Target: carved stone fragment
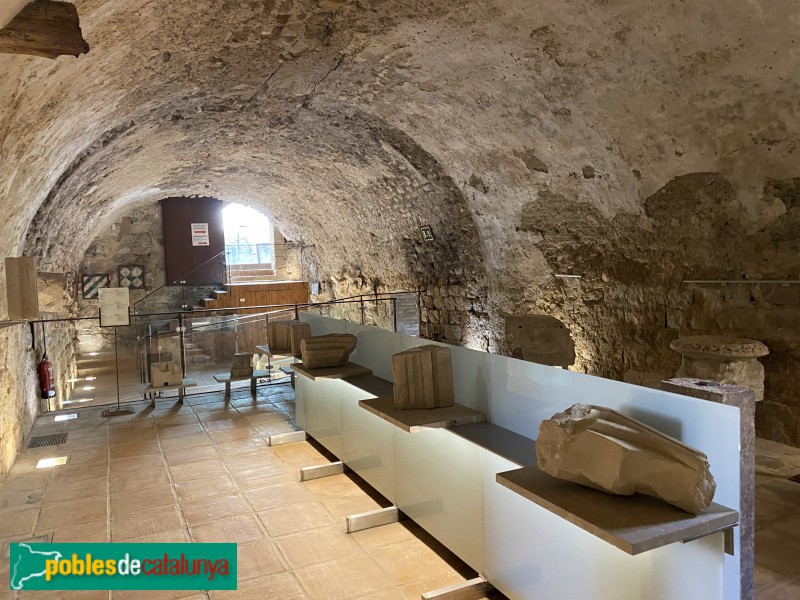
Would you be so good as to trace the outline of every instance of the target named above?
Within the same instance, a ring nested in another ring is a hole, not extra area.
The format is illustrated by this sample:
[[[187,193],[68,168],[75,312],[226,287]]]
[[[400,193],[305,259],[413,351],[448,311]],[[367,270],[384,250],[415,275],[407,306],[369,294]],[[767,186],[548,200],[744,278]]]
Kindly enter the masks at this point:
[[[311,329],[310,324],[294,320],[292,321],[274,321],[269,323],[268,330],[268,340],[270,348],[273,352],[287,351],[296,357],[301,357],[301,341],[306,338],[311,337]]]
[[[768,347],[758,340],[728,336],[703,336],[686,336],[673,340],[670,345],[671,349],[681,354],[683,360],[675,377],[687,377],[712,380],[722,383],[747,387],[753,389],[756,395],[756,401],[764,400],[764,367],[757,359],[769,353]]]
[[[614,494],[625,495],[640,493],[657,497],[690,513],[699,514],[710,506],[716,487],[714,479],[710,472],[706,455],[642,423],[607,408],[581,404],[577,404],[541,423],[536,446],[538,467],[552,476]]]
[[[330,334],[322,336],[307,337],[300,342],[302,362],[308,369],[336,367],[344,366],[347,362],[350,355],[356,347],[357,339],[353,334]]]
[[[449,348],[435,345],[425,345],[392,355],[392,367],[394,379],[394,407],[399,410],[414,409],[427,409],[453,406],[455,404],[451,352]]]
[[[182,385],[183,377],[180,365],[176,362],[172,361],[151,362],[151,384],[153,388],[178,385]]]
[[[249,377],[253,375],[253,367],[251,364],[251,353],[236,353],[234,356],[233,364],[230,371],[231,378],[242,377]]]

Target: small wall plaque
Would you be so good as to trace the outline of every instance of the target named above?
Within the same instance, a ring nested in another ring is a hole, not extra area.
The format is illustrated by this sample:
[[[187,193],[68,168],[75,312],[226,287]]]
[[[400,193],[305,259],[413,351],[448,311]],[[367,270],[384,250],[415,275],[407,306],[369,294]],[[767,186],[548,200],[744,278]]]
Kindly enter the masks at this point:
[[[144,268],[140,265],[122,265],[118,267],[119,285],[121,287],[126,287],[132,289],[144,289]]]
[[[421,230],[423,240],[427,242],[432,241],[434,238],[432,228],[431,226],[423,226],[419,229]]]
[[[98,289],[103,288],[110,287],[110,278],[108,274],[85,274],[81,276],[81,283],[82,297],[85,299],[98,299]]]

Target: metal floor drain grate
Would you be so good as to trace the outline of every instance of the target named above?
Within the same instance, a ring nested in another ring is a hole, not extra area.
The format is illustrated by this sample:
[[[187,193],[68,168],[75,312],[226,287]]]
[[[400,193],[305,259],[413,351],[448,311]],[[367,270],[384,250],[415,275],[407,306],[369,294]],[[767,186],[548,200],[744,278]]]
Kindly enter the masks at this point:
[[[798,483],[800,483],[800,474],[798,474],[794,476],[789,478],[789,480]]]
[[[35,448],[58,445],[65,443],[67,439],[68,432],[61,432],[61,433],[31,437],[26,448]]]

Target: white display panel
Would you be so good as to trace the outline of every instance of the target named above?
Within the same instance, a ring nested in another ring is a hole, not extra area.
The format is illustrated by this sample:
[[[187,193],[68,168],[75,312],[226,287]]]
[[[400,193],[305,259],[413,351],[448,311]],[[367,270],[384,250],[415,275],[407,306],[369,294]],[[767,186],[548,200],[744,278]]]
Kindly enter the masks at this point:
[[[369,396],[357,388],[350,386],[350,391],[343,393],[341,401],[342,441],[342,461],[380,493],[392,502],[397,503],[395,479],[395,460],[394,433],[396,429],[393,425],[363,409],[358,404],[358,399],[365,399]]]
[[[541,421],[577,402],[607,406],[646,423],[706,453],[717,484],[715,502],[739,511],[739,410],[735,408],[661,391],[463,348],[452,347],[456,394],[459,402],[485,413],[490,422],[532,439],[536,439]],[[526,538],[531,552],[508,556],[508,566],[495,565],[498,575],[513,582],[527,568],[536,570],[541,545],[534,546],[532,535],[541,530],[540,519],[553,526],[545,530],[549,536],[588,538],[587,545],[610,550],[610,558],[598,553],[598,566],[593,563],[586,566],[591,578],[604,572],[615,573],[617,563],[614,552],[628,558],[652,560],[658,555],[652,576],[629,582],[630,590],[643,586],[642,591],[630,596],[614,596],[614,588],[596,587],[584,598],[680,598],[704,600],[721,597],[716,586],[720,581],[713,564],[707,572],[691,568],[695,561],[702,567],[713,556],[715,564],[724,562],[724,599],[733,600],[739,598],[739,558],[720,554],[722,533],[687,544],[673,544],[638,557],[631,557],[541,508],[523,523],[515,525],[521,530],[531,529]],[[358,336],[358,346],[351,360],[370,368],[379,376],[391,381],[391,354],[431,341],[313,315],[302,315],[302,319],[311,323],[314,335],[343,328]],[[401,501],[405,492],[413,496],[414,481],[405,481],[406,474],[412,475],[409,455],[420,459],[424,476],[429,477],[432,460],[406,442],[412,438],[403,438],[403,456],[396,446],[397,494]],[[512,504],[533,504],[496,483],[486,481],[484,472],[483,491],[493,502],[500,489],[516,497]],[[514,524],[487,507],[486,524],[514,533]],[[437,456],[452,456],[458,462],[463,452],[471,454],[470,450],[449,445],[438,447]],[[493,551],[504,557],[503,543],[495,541],[493,550],[487,537],[487,558]],[[662,588],[684,590],[684,596],[660,596]],[[683,587],[674,580],[685,576],[679,571],[687,569],[685,579],[695,587]],[[563,545],[562,561],[571,561],[568,547]],[[551,537],[543,541],[545,548],[556,543]],[[622,573],[622,582],[639,575]],[[552,598],[582,597],[563,593]],[[486,576],[493,580],[488,561]],[[543,561],[550,556],[546,552],[540,557]],[[441,534],[431,531],[439,540]],[[635,563],[625,562],[629,569]],[[741,547],[737,538],[734,547]]]
[[[433,429],[412,434],[395,427],[396,480],[398,508],[445,545],[467,564],[480,573],[484,572],[483,557],[483,479],[481,465],[481,448],[444,429]]]
[[[304,430],[337,457],[341,457],[341,432],[340,399],[342,386],[353,387],[339,380],[332,380],[320,379],[315,382],[315,391],[304,399],[303,405],[305,421]],[[301,374],[296,376],[305,379]]]
[[[508,597],[541,600],[559,600],[584,598],[595,600],[705,600],[721,598],[723,558],[721,533],[686,544],[676,543],[635,556],[631,556],[578,527],[572,526],[558,516],[500,485],[492,482],[496,473],[516,468],[516,464],[483,450],[484,482],[485,577]]]

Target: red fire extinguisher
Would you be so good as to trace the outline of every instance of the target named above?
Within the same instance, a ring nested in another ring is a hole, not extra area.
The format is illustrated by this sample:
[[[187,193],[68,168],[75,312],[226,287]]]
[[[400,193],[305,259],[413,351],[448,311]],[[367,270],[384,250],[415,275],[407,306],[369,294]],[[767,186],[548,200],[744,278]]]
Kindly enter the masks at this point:
[[[49,361],[45,352],[42,356],[42,358],[37,367],[40,389],[41,399],[47,399],[51,398],[56,395],[54,381],[52,366],[51,362]]]

